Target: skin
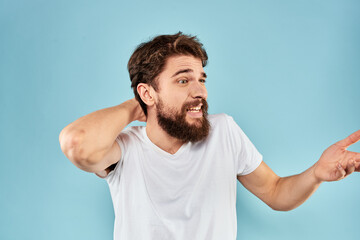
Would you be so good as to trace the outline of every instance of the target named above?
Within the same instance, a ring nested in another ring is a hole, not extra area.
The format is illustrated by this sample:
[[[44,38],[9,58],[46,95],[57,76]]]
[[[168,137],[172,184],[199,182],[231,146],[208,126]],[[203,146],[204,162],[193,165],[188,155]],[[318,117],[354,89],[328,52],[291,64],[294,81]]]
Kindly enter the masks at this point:
[[[136,99],[131,99],[119,105],[94,112],[79,119],[65,127],[60,134],[59,139],[62,151],[76,166],[85,171],[96,173],[99,177],[105,177],[110,171],[108,167],[117,162],[121,156],[121,151],[115,140],[119,133],[131,122],[136,120],[147,122],[146,132],[150,140],[160,148],[172,154],[176,153],[183,143],[179,140],[170,136],[159,126],[156,116],[156,108],[160,98],[163,102],[168,113],[179,111],[184,103],[191,102],[199,98],[207,99],[207,92],[205,84],[206,75],[200,60],[191,56],[180,55],[171,57],[167,61],[164,71],[159,75],[157,81],[159,89],[157,93],[149,84],[139,84],[137,90],[143,101],[147,104],[148,115],[146,118]],[[360,171],[360,153],[346,151],[347,147],[360,140],[360,130],[334,144],[324,151],[321,157],[312,167],[297,175],[286,177],[278,177],[263,161],[254,172],[244,176],[238,176],[237,179],[250,191],[275,210],[287,211],[295,208],[300,205],[313,194],[323,181],[339,181],[356,171]],[[189,124],[198,124],[202,114],[188,112],[186,118]]]

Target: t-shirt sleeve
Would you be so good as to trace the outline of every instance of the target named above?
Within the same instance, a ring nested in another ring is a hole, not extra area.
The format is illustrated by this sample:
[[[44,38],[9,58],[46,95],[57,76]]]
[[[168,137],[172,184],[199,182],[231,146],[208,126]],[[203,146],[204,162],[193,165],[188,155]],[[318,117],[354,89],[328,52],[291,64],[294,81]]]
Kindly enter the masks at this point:
[[[227,121],[229,127],[230,141],[232,145],[231,149],[232,149],[234,154],[235,160],[235,166],[237,175],[246,175],[252,172],[259,166],[262,161],[262,155],[258,151],[253,144],[238,125],[236,123],[232,117],[226,115]]]
[[[119,160],[116,164],[115,168],[109,172],[107,176],[104,178],[109,184],[113,184],[117,181],[120,181],[121,170],[123,165],[123,158],[125,151],[123,139],[123,134],[121,133],[116,139],[116,141],[118,144],[121,150],[121,156]]]

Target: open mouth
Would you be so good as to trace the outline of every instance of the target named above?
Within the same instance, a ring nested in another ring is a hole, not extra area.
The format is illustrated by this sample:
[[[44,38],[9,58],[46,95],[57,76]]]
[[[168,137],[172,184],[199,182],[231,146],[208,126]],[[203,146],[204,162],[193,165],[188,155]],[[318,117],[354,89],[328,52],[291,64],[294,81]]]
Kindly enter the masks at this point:
[[[201,108],[201,104],[200,106],[187,108],[188,113],[189,112],[192,112],[197,113],[195,112],[200,112]]]

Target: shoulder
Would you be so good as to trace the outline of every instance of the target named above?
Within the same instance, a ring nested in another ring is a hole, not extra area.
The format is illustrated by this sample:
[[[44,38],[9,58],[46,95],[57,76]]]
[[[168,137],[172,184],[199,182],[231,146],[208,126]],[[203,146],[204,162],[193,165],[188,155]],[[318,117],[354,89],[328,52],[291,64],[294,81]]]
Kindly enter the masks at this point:
[[[141,126],[131,126],[125,129],[118,135],[117,139],[120,140],[125,141],[129,141],[134,139],[135,140],[140,140],[143,138],[143,134],[144,130],[145,127]]]
[[[218,123],[224,121],[228,118],[230,117],[231,118],[230,116],[224,113],[219,113],[221,114],[212,114],[208,115],[208,118],[211,123]]]
[[[102,178],[104,178],[108,180],[114,178],[112,177],[119,167],[126,157],[132,149],[140,144],[143,138],[141,133],[145,130],[143,126],[130,126],[121,131],[121,133],[117,136],[116,141],[118,143],[120,150],[121,155],[118,159],[118,161],[101,171],[96,173],[96,175]]]
[[[141,126],[130,126],[121,131],[121,133],[117,136],[116,141],[119,145],[122,153],[124,154],[124,153],[128,152],[129,148],[136,146],[143,143],[144,141],[144,137],[145,127]]]
[[[220,113],[222,114],[217,114],[209,115],[208,118],[209,121],[211,126],[210,135],[215,136],[218,138],[227,137],[232,134],[237,125],[231,116],[228,115],[224,113]]]
[[[209,121],[213,129],[214,128],[228,126],[235,123],[234,119],[230,116],[224,113],[219,113],[221,114],[213,114],[208,116]]]
[[[120,133],[127,134],[132,134],[137,135],[141,134],[141,131],[143,131],[144,126],[130,126],[126,128]]]

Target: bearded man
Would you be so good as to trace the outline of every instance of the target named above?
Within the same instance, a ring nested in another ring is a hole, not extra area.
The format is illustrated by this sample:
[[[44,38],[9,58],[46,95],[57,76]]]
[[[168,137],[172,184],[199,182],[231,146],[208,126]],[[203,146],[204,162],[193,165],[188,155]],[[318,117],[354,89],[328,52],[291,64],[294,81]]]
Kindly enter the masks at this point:
[[[236,184],[238,180],[251,192],[275,210],[288,211],[304,203],[323,181],[334,181],[339,180],[360,169],[360,153],[350,152],[345,149],[360,139],[360,130],[329,147],[315,164],[303,173],[288,177],[279,177],[262,161],[262,156],[231,117],[225,114],[208,115],[205,65],[208,58],[205,50],[197,38],[179,33],[174,35],[162,35],[138,46],[129,60],[128,69],[135,98],[113,107],[100,110],[85,116],[68,125],[60,134],[61,147],[66,156],[79,168],[85,171],[95,173],[100,177],[106,179],[110,189],[115,211],[114,239],[135,240],[157,239],[198,240],[235,240],[237,235],[236,210]],[[124,129],[127,125],[135,120],[146,121],[146,127],[137,126]]]

